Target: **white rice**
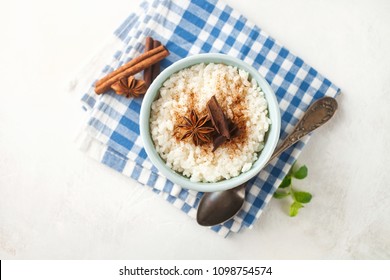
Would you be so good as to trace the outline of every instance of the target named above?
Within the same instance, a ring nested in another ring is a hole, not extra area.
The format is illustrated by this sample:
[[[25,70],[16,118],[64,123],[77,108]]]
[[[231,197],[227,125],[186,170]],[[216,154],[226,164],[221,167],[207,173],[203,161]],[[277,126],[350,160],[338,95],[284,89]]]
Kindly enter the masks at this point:
[[[255,80],[250,78],[246,71],[222,64],[205,64],[201,63],[179,71],[166,80],[160,90],[160,96],[152,105],[150,125],[152,138],[158,153],[166,162],[167,166],[197,182],[215,182],[237,176],[241,173],[249,170],[257,159],[259,152],[264,148],[264,138],[271,122],[268,116],[267,102],[261,89]],[[206,104],[214,94],[226,116],[239,126],[241,135],[222,145],[212,152],[212,143],[196,146],[191,139],[181,140],[177,133],[177,125],[182,122],[182,116],[188,117],[192,109],[202,115],[207,112]]]

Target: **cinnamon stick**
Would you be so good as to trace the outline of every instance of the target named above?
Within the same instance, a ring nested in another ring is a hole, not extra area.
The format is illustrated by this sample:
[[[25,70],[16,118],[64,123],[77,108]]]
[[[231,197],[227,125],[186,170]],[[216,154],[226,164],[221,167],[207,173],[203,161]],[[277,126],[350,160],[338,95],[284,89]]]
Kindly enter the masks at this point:
[[[216,133],[213,138],[213,147],[212,152],[213,152],[220,146],[226,142],[229,141],[226,137],[220,134]],[[240,132],[237,125],[233,123],[230,119],[227,119],[228,126],[231,139],[238,136],[240,133]]]
[[[144,80],[147,87],[149,87],[152,81],[152,70],[153,66],[145,69],[143,74],[144,76]],[[147,52],[154,48],[154,42],[153,38],[148,36],[145,40],[145,52]]]
[[[152,68],[152,77],[151,81],[155,81],[154,80],[160,73],[160,62],[156,62],[151,68]],[[153,43],[153,48],[156,48],[160,46],[161,44],[161,42],[157,40],[154,40]]]
[[[110,89],[111,85],[125,77],[133,75],[149,67],[159,61],[163,59],[169,55],[169,51],[162,45],[158,47],[140,55],[117,69],[96,82],[95,87],[95,91],[97,94],[101,94]]]
[[[161,49],[159,50],[152,50],[149,52],[147,52],[133,59],[127,63],[123,65],[114,71],[108,74],[96,82],[95,86],[98,86],[105,82],[114,76],[128,68],[133,66],[143,60],[151,56],[160,51],[161,51]]]
[[[218,133],[223,136],[227,139],[229,140],[230,138],[230,133],[227,120],[215,96],[214,96],[208,101],[207,106],[207,108],[212,121],[213,125]]]

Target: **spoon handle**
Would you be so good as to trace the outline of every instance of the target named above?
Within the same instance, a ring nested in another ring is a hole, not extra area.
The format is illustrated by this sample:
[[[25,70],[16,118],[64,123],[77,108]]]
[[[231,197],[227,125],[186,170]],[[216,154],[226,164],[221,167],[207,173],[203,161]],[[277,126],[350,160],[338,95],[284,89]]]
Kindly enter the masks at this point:
[[[297,124],[294,129],[284,141],[274,152],[269,161],[270,161],[276,157],[292,145],[297,142],[309,133],[313,131],[317,128],[321,126],[329,120],[334,114],[338,107],[338,105],[335,99],[330,97],[325,97],[316,101],[310,106],[301,119]]]

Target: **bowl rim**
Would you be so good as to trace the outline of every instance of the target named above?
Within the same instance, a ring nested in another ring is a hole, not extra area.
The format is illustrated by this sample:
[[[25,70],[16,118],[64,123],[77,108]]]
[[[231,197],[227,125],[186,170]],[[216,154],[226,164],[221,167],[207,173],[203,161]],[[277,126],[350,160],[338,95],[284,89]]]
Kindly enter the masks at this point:
[[[275,94],[268,82],[260,74],[254,67],[239,59],[226,54],[214,53],[208,53],[206,54],[198,54],[186,57],[177,61],[162,71],[152,83],[145,94],[141,105],[140,118],[140,132],[146,153],[154,166],[168,179],[174,183],[184,188],[197,191],[208,192],[222,191],[230,189],[240,185],[248,181],[255,176],[264,168],[275,149],[279,139],[281,122],[280,112],[278,102]],[[268,105],[268,112],[269,116],[272,121],[264,146],[257,160],[253,163],[251,168],[247,171],[239,174],[238,176],[216,182],[194,182],[168,167],[155,149],[153,141],[149,131],[150,126],[149,122],[152,102],[158,97],[159,90],[164,82],[173,74],[185,68],[187,68],[200,63],[222,63],[242,69],[249,73],[251,77],[255,79],[265,95]]]

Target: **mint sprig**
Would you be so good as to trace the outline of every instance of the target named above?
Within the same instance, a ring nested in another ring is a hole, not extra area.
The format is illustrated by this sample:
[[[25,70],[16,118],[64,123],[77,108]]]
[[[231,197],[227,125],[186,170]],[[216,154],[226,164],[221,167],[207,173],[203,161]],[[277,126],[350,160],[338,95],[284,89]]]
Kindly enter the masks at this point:
[[[302,204],[306,204],[310,202],[312,198],[312,196],[309,192],[299,191],[294,188],[292,184],[293,178],[301,180],[307,177],[308,173],[308,169],[306,165],[297,168],[295,162],[292,167],[277,189],[273,195],[274,198],[278,199],[282,199],[287,197],[291,197],[292,201],[289,211],[289,215],[292,217],[296,216],[301,208],[305,206]]]

